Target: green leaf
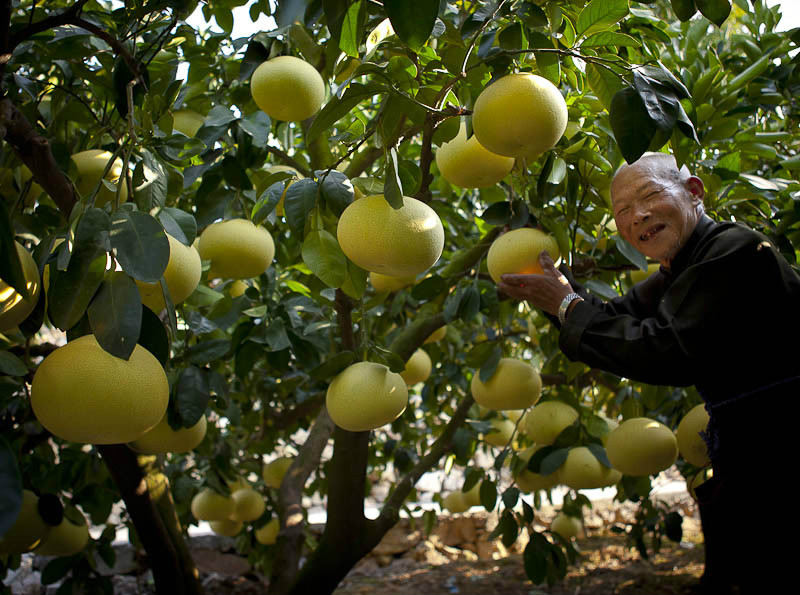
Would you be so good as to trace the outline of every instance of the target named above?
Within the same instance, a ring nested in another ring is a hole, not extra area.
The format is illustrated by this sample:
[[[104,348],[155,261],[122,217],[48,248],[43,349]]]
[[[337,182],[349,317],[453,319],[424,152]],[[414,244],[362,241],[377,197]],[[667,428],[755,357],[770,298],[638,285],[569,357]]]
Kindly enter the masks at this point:
[[[318,177],[322,196],[328,207],[335,215],[340,216],[344,209],[352,203],[354,199],[354,190],[353,185],[349,178],[344,174],[335,170],[321,171],[316,172]]]
[[[241,129],[253,139],[253,144],[257,147],[262,148],[266,146],[269,139],[271,125],[271,121],[268,115],[259,109],[258,111],[243,117],[239,120],[238,124]]]
[[[622,77],[608,67],[590,62],[586,66],[586,74],[589,86],[606,109],[610,110],[613,98],[617,92],[623,89],[625,85]]]
[[[388,17],[397,36],[412,49],[417,50],[423,46],[432,32],[438,15],[440,0],[416,0],[412,2],[405,0],[384,0],[383,5]]]
[[[305,236],[302,247],[302,258],[311,271],[327,285],[334,288],[341,287],[347,277],[347,260],[338,243],[337,239],[332,234],[325,230],[314,230]]]
[[[596,32],[608,29],[628,15],[629,11],[629,5],[628,0],[591,0],[581,11],[576,22],[576,36],[589,35]]]
[[[15,454],[4,437],[0,435],[0,537],[14,525],[19,514],[22,502],[22,481]]]
[[[306,134],[306,142],[309,143],[317,138],[321,134],[330,130],[338,120],[349,114],[358,104],[377,95],[388,93],[389,89],[383,85],[372,84],[364,85],[357,83],[352,83],[341,97],[335,96],[323,107],[314,119]]]
[[[143,159],[137,164],[133,174],[135,201],[142,211],[148,211],[154,207],[163,205],[166,201],[168,189],[168,177],[163,165],[148,151],[143,151]]]
[[[192,245],[197,235],[197,224],[193,215],[175,207],[165,207],[158,212],[158,219],[167,233],[182,243],[188,246]]]
[[[356,354],[351,351],[343,351],[335,354],[330,357],[321,364],[309,372],[309,376],[315,380],[320,381],[325,381],[335,376],[357,360]]]
[[[557,86],[560,82],[561,76],[561,67],[558,54],[554,52],[535,52],[534,54],[539,74]],[[533,31],[528,34],[530,47],[534,49],[538,48],[554,50],[553,38],[537,31]]]
[[[404,203],[402,183],[399,174],[396,148],[392,147],[384,152],[385,157],[384,178],[384,197],[389,204],[395,209],[401,209]]]
[[[107,262],[107,248],[110,220],[105,211],[97,208],[90,208],[81,216],[76,229],[73,250],[65,272],[51,267],[50,272],[49,313],[51,321],[61,330],[67,330],[73,327],[83,316],[92,298],[103,280]]]
[[[108,273],[88,308],[88,317],[93,332],[100,346],[109,353],[124,360],[128,360],[137,343],[141,329],[142,307],[139,291],[133,280],[123,272],[112,271]]]
[[[700,13],[720,28],[728,17],[731,11],[731,4],[729,0],[695,0],[696,6]]]
[[[586,38],[581,44],[581,48],[603,47],[607,46],[620,47],[641,47],[641,42],[635,38],[629,35],[621,33],[609,31],[602,31]]]
[[[544,536],[536,532],[532,532],[530,539],[523,552],[523,560],[526,576],[530,579],[533,584],[541,584],[547,577],[548,558],[550,549],[549,544]]]
[[[169,356],[170,349],[169,338],[166,328],[157,315],[148,308],[143,306],[142,313],[141,327],[137,343],[146,349],[159,360],[162,366],[166,366]]]
[[[0,374],[16,377],[27,375],[28,369],[24,362],[15,355],[7,351],[0,351]]]
[[[481,482],[479,493],[481,505],[485,508],[487,512],[491,512],[495,507],[497,500],[497,486],[496,482],[486,479]]]
[[[284,209],[288,223],[295,232],[302,235],[306,223],[316,204],[318,188],[317,182],[309,178],[305,178],[292,183],[286,191],[284,201]]]
[[[479,372],[479,377],[482,383],[486,383],[493,376],[502,357],[502,346],[498,343],[488,343],[492,348],[482,363]]]
[[[615,94],[612,100],[610,111],[610,121],[615,139],[625,160],[629,163],[633,163],[647,151],[657,129],[648,112],[647,108],[636,90],[631,87],[626,87]]]
[[[647,270],[647,260],[645,256],[624,239],[618,236],[616,239],[615,244],[616,248],[632,263],[637,266],[641,270]]]
[[[673,11],[678,18],[683,22],[689,21],[693,15],[697,12],[697,8],[695,0],[671,0],[671,4]]]
[[[175,393],[176,410],[180,418],[183,427],[190,427],[197,423],[205,412],[210,396],[206,372],[194,366],[189,366],[181,371],[176,384]]]
[[[150,214],[138,211],[124,211],[120,210],[113,214],[111,221],[110,241],[116,257],[125,272],[135,279],[145,282],[152,283],[157,282],[165,270],[169,260],[170,250],[163,226]]]
[[[18,254],[15,239],[15,233],[9,217],[5,200],[0,200],[0,280],[12,287],[23,296],[28,296],[27,283]]]
[[[634,86],[645,106],[652,122],[662,131],[666,133],[670,133],[678,118],[678,114],[681,109],[679,100],[674,90],[645,75],[637,68],[633,72]]]

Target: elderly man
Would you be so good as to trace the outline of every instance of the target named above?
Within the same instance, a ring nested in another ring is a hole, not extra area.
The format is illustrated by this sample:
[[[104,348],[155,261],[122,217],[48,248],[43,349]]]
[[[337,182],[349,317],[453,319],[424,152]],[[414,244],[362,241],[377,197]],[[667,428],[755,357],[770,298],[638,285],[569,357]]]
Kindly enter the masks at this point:
[[[800,278],[766,237],[736,222],[715,222],[703,212],[704,184],[666,153],[648,153],[633,164],[621,166],[611,183],[612,207],[619,234],[648,258],[660,262],[660,270],[618,298],[607,302],[591,295],[555,267],[547,252],[540,255],[543,275],[504,275],[498,289],[515,298],[526,300],[560,323],[559,347],[571,359],[644,383],[674,386],[697,386],[711,417],[706,437],[715,477],[697,490],[706,543],[706,573],[703,579],[709,593],[750,593],[764,586],[764,580],[774,574],[781,547],[777,539],[789,525],[768,529],[745,518],[746,506],[752,509],[768,482],[785,477],[786,457],[797,449],[793,444],[800,393],[800,364],[796,346],[800,333]]]

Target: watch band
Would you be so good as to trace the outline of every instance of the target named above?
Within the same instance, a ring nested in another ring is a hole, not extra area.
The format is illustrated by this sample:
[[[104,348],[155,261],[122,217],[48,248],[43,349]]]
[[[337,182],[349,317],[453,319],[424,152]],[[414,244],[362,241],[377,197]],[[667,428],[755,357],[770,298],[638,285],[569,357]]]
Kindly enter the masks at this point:
[[[582,299],[580,295],[576,293],[570,293],[565,296],[560,305],[557,313],[559,322],[563,325],[566,319],[567,310],[571,302],[577,299]]]

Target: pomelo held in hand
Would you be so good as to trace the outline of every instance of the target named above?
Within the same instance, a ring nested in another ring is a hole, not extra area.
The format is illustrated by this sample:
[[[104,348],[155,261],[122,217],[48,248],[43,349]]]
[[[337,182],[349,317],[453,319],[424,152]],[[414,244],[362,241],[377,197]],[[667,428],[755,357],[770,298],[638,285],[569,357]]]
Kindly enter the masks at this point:
[[[516,409],[524,409],[536,403],[541,395],[542,383],[538,372],[534,366],[524,361],[511,358],[502,358],[493,374],[486,383],[482,382],[478,370],[474,373],[471,383],[471,390],[473,397],[478,404],[489,409],[497,410]]]
[[[543,270],[539,262],[540,252],[547,251],[555,264],[561,255],[555,238],[538,229],[528,228],[519,228],[505,233],[493,241],[487,254],[487,265],[489,273],[495,283],[499,282],[502,274],[542,274]]]
[[[625,420],[619,426],[609,433],[606,447],[608,458],[613,467],[627,475],[634,476],[642,476],[653,475],[670,467],[677,460],[678,448],[676,437],[668,427],[658,421],[648,418],[640,417]]]
[[[409,197],[403,197],[403,206],[399,209],[394,209],[381,194],[368,196],[353,202],[343,212],[338,222],[337,237],[342,250],[349,259],[363,269],[394,277],[414,276],[428,269],[440,258],[444,245],[444,230],[440,218],[431,207],[419,200]]]
[[[166,411],[169,398],[169,383],[163,368],[157,359],[142,346],[136,345],[128,361],[120,359],[103,350],[93,335],[86,335],[71,341],[49,354],[36,370],[31,387],[31,403],[35,416],[45,428],[59,438],[74,442],[100,444],[115,444],[135,441],[160,422]]]
[[[272,237],[266,229],[246,219],[238,218],[212,223],[202,232],[197,243],[197,250],[202,259],[211,261],[211,267],[208,274],[209,278],[222,278],[239,279],[255,277],[265,272],[272,262],[275,252],[275,247]]]
[[[37,304],[42,285],[37,266],[33,257],[20,243],[15,241],[16,250],[19,257],[26,283],[25,284],[29,296],[26,298],[0,278],[0,331],[10,330],[17,326],[29,316]]]
[[[325,98],[325,84],[319,72],[310,64],[299,58],[291,56],[279,56],[264,62],[256,68],[251,77],[251,94],[258,107],[274,120],[285,121],[302,121],[312,116],[318,112]]]
[[[514,157],[529,157],[543,153],[556,145],[566,130],[568,119],[567,105],[558,88],[545,78],[529,73],[517,73],[504,76],[486,87],[474,102],[472,121],[474,133],[479,143],[488,150],[499,155]]]
[[[335,377],[329,386],[326,397],[326,404],[330,416],[336,425],[346,430],[355,432],[375,429],[393,421],[405,410],[408,400],[408,391],[406,383],[400,374],[391,372],[387,366],[372,362],[358,362],[349,366]]]

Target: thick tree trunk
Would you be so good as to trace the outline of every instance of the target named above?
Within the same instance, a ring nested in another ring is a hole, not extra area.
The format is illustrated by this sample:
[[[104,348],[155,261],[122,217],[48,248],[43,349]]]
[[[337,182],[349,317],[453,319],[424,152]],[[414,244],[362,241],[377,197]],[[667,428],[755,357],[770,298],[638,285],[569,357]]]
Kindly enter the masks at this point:
[[[161,474],[148,475],[138,463],[136,454],[125,445],[103,445],[98,447],[108,469],[119,489],[135,527],[139,538],[145,549],[153,575],[157,594],[162,595],[201,595],[203,591],[199,581],[199,576],[179,529],[166,477]]]

